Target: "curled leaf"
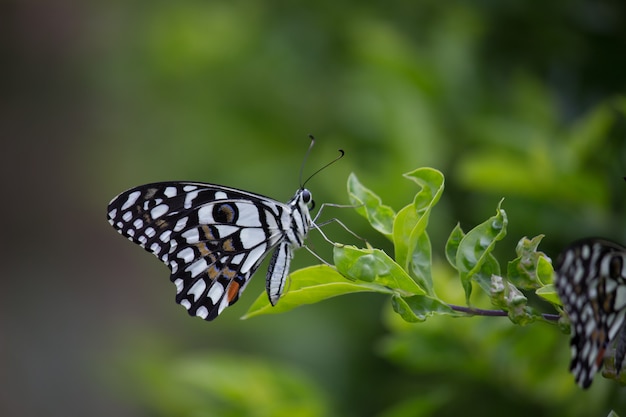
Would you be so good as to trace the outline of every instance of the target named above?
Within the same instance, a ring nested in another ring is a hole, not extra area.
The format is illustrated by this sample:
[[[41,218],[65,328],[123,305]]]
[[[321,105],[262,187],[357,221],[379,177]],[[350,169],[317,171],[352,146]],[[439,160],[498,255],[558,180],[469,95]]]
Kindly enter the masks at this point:
[[[351,173],[348,179],[347,185],[350,202],[354,205],[357,212],[368,220],[372,227],[390,239],[392,238],[393,228],[393,224],[395,216],[394,210],[389,206],[382,204],[380,197],[373,192],[362,185],[354,173]]]
[[[403,175],[404,177],[413,181],[421,187],[420,191],[416,194],[412,203],[400,210],[395,218],[393,226],[393,236],[395,259],[429,294],[433,293],[431,272],[431,249],[430,240],[426,232],[430,214],[434,206],[438,201],[444,189],[444,178],[442,173],[432,168],[420,168]]]
[[[458,247],[456,255],[456,265],[466,296],[466,300],[469,306],[472,287],[472,280],[478,278],[483,278],[483,287],[489,287],[491,274],[499,274],[499,267],[497,262],[491,254],[497,241],[502,239],[506,234],[506,227],[508,222],[506,213],[501,207],[502,200],[498,203],[496,215],[491,217],[468,232],[461,240]],[[489,270],[480,274],[484,264]]]
[[[526,289],[536,289],[552,281],[553,269],[551,265],[551,260],[542,252],[537,250],[540,242],[544,236],[539,235],[532,239],[524,237],[519,241],[516,248],[517,258],[509,262],[507,269],[507,275],[509,280],[519,288]]]

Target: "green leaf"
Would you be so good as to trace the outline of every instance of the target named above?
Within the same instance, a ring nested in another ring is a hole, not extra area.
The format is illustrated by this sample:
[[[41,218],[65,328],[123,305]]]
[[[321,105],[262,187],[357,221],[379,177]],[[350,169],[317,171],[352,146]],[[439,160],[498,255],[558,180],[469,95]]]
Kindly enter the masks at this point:
[[[508,283],[506,298],[508,317],[514,323],[520,325],[527,325],[535,320],[532,313],[532,309],[528,308],[528,300],[520,290],[511,283]]]
[[[491,292],[492,282],[492,277],[501,275],[500,266],[496,258],[490,253],[485,255],[484,260],[477,270],[473,273],[472,279],[480,286],[482,290],[488,294]]]
[[[544,285],[548,285],[552,283],[554,275],[554,270],[551,259],[546,256],[543,256],[538,259],[537,266],[537,278],[540,283]]]
[[[409,254],[411,243],[411,234],[419,221],[420,217],[414,205],[410,204],[401,209],[397,214],[394,220],[393,227],[394,259],[406,270],[409,270]]]
[[[430,295],[434,295],[432,276],[431,272],[432,268],[432,262],[431,243],[428,234],[424,232],[418,238],[412,254],[412,256],[409,264],[410,268],[409,272],[412,277],[418,284],[422,288]]]
[[[458,269],[456,264],[457,258],[456,258],[458,250],[459,245],[465,234],[459,224],[458,222],[457,224],[450,234],[446,243],[445,252],[446,258],[453,268]]]
[[[425,290],[418,285],[398,264],[385,253],[378,249],[360,249],[353,246],[334,246],[334,258],[335,264],[339,272],[349,279],[371,282],[388,288],[401,295],[420,295],[425,293]]]
[[[506,296],[507,286],[504,278],[498,275],[492,275],[491,280],[491,287],[489,293],[492,304],[497,307],[502,308],[506,308]]]
[[[426,233],[430,212],[439,199],[444,189],[444,178],[442,173],[432,168],[420,168],[403,175],[404,177],[413,181],[421,187],[420,191],[416,194],[413,203],[403,208],[395,218],[393,226],[393,238],[396,262],[409,272],[428,293],[432,293],[431,260],[431,250],[430,241]]]
[[[536,290],[535,293],[542,298],[551,303],[555,305],[562,305],[559,297],[553,284],[548,284]]]
[[[425,212],[431,209],[438,201],[444,189],[444,177],[441,172],[433,168],[423,167],[407,173],[403,174],[404,177],[415,182],[417,184],[423,189],[415,196],[414,204],[419,210]]]
[[[391,290],[382,285],[348,280],[333,268],[325,265],[318,265],[295,271],[289,275],[289,281],[286,291],[275,306],[271,305],[265,292],[259,295],[242,319],[264,314],[276,314],[288,311],[302,305],[311,304],[340,295],[362,292],[375,292],[391,294]]]
[[[393,229],[393,225],[395,214],[394,210],[390,207],[382,204],[382,200],[374,193],[362,185],[354,173],[351,173],[348,179],[347,185],[350,202],[354,205],[357,212],[368,220],[372,227],[390,239],[392,238]]]
[[[516,252],[518,257],[508,263],[507,274],[508,278],[516,287],[524,289],[536,289],[551,281],[553,272],[550,260],[544,253],[537,250],[539,244],[544,236],[539,235],[532,239],[524,237],[517,243]]]
[[[392,306],[395,312],[399,314],[405,321],[413,323],[414,322],[422,322],[426,320],[426,318],[435,314],[440,314],[456,316],[462,315],[453,310],[446,304],[435,298],[424,295],[418,295],[407,297],[403,297],[395,295],[392,298]]]
[[[502,200],[498,203],[496,215],[483,222],[471,230],[464,236],[459,244],[456,256],[456,264],[465,293],[468,306],[470,303],[470,299],[472,288],[472,280],[476,278],[481,278],[482,286],[487,284],[486,277],[482,276],[476,276],[481,270],[486,261],[490,262],[486,266],[491,270],[499,270],[499,265],[496,269],[497,262],[491,255],[497,241],[502,239],[506,234],[506,227],[508,222],[506,213],[501,207]]]
[[[622,372],[622,364],[617,364],[615,360],[615,354],[607,354],[604,359],[604,366],[602,370],[602,376],[605,378],[616,381],[621,387],[626,386],[626,376],[624,372]]]
[[[491,299],[493,304],[507,311],[509,319],[514,323],[520,325],[525,325],[533,322],[538,319],[541,319],[541,314],[528,306],[528,300],[520,290],[507,280],[502,277],[497,275],[492,275],[492,288],[490,293]]]

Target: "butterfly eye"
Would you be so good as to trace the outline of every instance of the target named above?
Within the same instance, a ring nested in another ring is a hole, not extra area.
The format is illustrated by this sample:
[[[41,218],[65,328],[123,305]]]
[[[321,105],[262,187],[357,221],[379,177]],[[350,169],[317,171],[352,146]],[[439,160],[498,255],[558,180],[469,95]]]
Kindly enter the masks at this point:
[[[309,190],[307,189],[303,189],[301,194],[302,200],[304,203],[308,205],[309,210],[313,210],[315,206],[315,203]]]

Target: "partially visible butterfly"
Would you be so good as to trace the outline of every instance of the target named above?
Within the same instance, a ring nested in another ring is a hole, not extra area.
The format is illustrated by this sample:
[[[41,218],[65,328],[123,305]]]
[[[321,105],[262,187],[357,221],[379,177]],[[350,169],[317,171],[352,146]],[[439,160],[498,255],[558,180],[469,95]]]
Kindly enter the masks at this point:
[[[176,302],[185,307],[189,314],[209,321],[215,319],[226,307],[235,303],[258,267],[270,251],[274,250],[269,266],[266,281],[266,290],[271,304],[275,305],[283,293],[294,248],[302,247],[309,230],[314,225],[310,213],[314,205],[310,191],[304,188],[305,181],[290,200],[285,204],[261,195],[224,186],[194,182],[162,182],[143,185],[126,191],[114,198],[108,205],[108,221],[121,234],[155,255],[171,269],[171,280],[176,286]]]
[[[616,243],[602,239],[585,239],[572,244],[561,253],[557,261],[555,286],[571,323],[571,362],[570,369],[579,385],[587,389],[591,384],[594,376],[602,367],[606,351],[613,342],[617,342],[615,357],[615,368],[619,373],[626,353],[626,248]]]

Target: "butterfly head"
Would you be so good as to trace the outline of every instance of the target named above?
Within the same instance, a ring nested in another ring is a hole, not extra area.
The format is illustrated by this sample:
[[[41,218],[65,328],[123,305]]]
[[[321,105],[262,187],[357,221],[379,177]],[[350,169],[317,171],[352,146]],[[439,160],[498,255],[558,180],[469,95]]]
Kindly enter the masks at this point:
[[[293,207],[297,208],[301,211],[310,211],[314,209],[315,205],[315,201],[313,200],[311,192],[305,188],[300,188],[293,197],[288,204]]]

